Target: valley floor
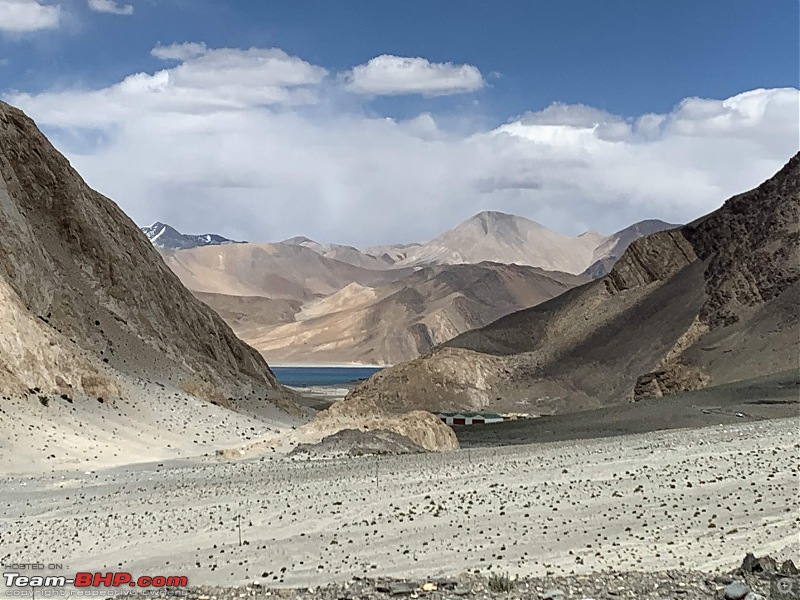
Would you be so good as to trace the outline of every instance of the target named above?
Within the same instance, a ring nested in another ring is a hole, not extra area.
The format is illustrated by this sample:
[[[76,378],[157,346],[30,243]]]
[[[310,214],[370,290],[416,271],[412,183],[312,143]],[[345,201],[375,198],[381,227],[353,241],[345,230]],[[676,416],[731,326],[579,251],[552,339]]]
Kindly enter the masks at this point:
[[[2,563],[23,562],[63,563],[65,572],[124,570],[135,574],[187,575],[190,585],[241,585],[257,580],[264,586],[307,587],[351,580],[353,576],[429,578],[454,576],[465,571],[531,576],[590,574],[605,571],[719,570],[738,566],[746,552],[798,560],[800,523],[798,418],[788,418],[595,439],[376,458],[364,457],[320,461],[274,456],[228,461],[215,457],[191,458],[82,472],[66,471],[44,475],[9,475],[0,477],[0,522],[2,526]]]

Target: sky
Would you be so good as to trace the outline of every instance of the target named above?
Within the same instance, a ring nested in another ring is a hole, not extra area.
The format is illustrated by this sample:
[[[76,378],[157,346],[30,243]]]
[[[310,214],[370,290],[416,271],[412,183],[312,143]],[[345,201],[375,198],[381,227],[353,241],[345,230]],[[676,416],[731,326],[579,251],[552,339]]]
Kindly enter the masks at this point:
[[[689,222],[772,175],[800,148],[800,5],[796,0],[540,1],[405,0],[401,2],[305,0],[0,0],[0,98],[26,111],[89,184],[116,201],[140,226],[162,220],[187,233],[214,233],[254,241],[275,241],[297,235],[356,246],[428,240],[481,210],[498,210],[528,217],[567,235],[593,230],[608,234],[641,219],[657,218],[676,223]]]

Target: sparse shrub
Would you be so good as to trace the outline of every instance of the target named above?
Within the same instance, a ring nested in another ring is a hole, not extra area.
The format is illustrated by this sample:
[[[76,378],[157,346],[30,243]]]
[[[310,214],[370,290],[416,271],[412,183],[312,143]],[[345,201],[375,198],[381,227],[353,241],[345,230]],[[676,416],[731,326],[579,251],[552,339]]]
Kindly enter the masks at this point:
[[[508,592],[512,591],[514,587],[514,583],[510,578],[508,574],[498,574],[494,573],[489,576],[487,584],[490,591],[497,593],[504,592]]]

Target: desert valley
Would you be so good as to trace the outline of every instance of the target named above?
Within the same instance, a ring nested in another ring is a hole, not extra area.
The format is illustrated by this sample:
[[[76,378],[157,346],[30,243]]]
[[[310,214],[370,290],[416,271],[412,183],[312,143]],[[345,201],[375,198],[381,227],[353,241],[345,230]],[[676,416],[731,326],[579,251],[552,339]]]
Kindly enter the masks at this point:
[[[744,548],[788,558],[798,551],[797,442],[797,311],[800,154],[768,181],[695,223],[640,236],[643,225],[591,244],[627,247],[616,261],[587,244],[581,261],[556,265],[576,272],[493,262],[435,263],[448,252],[417,251],[432,263],[389,249],[400,262],[370,269],[356,264],[381,258],[349,248],[346,261],[326,256],[343,250],[295,240],[274,244],[218,243],[187,248],[153,247],[168,226],[151,227],[149,240],[111,201],[88,188],[27,117],[7,104],[2,110],[2,151],[4,252],[2,454],[5,563],[33,554],[80,569],[123,569],[145,572],[169,564],[198,584],[274,584],[309,587],[365,576],[441,578],[462,572],[547,576],[589,573],[613,564],[618,570],[732,567]],[[480,314],[469,302],[509,315],[470,332],[468,320],[437,330],[446,343],[409,346],[414,359],[383,370],[322,412],[278,382],[261,356],[237,339],[223,318],[244,332],[266,328],[281,315],[299,331],[320,319],[376,337],[406,336],[430,314]],[[488,410],[550,416],[454,432],[431,412]],[[505,215],[480,214],[460,229],[480,229],[491,245],[499,234],[512,253],[524,248],[526,221]],[[367,319],[387,297],[400,318],[372,317],[384,330],[352,325],[354,318]],[[236,532],[244,513],[247,550],[237,544]],[[484,526],[462,530],[458,515],[480,520]],[[593,276],[586,271],[600,260],[614,263]],[[757,516],[749,513],[764,493],[769,499]],[[722,494],[725,513],[706,513]],[[519,234],[517,248],[507,242],[509,230]],[[535,551],[524,540],[538,537]]]
[[[196,598],[512,598],[537,600],[684,599],[762,600],[800,598],[800,155],[795,139],[790,154],[756,163],[771,167],[770,176],[715,202],[710,212],[658,211],[626,197],[639,219],[584,231],[591,215],[576,215],[573,233],[528,217],[521,194],[540,191],[548,182],[517,181],[529,163],[507,159],[517,174],[477,178],[480,195],[499,188],[504,210],[446,211],[426,238],[380,231],[316,240],[322,230],[308,215],[309,231],[274,228],[247,242],[231,227],[191,229],[170,219],[182,213],[166,208],[153,225],[137,224],[116,201],[93,188],[111,189],[90,158],[111,139],[101,118],[78,137],[58,120],[72,109],[68,95],[49,113],[36,95],[15,93],[0,103],[0,555],[7,596],[80,595],[75,573],[133,573],[131,584],[94,591],[101,595],[178,595]],[[208,72],[241,75],[205,44],[159,45],[151,55],[180,65],[133,76],[88,98],[126,112],[124,94],[170,94],[168,102],[189,103],[183,128],[201,124],[195,143],[218,126],[235,127],[244,103],[312,106],[307,85],[357,87],[360,66],[326,80],[317,67],[278,51],[242,50],[259,65],[248,77],[287,77],[259,89],[228,82],[205,114],[192,99]],[[539,157],[555,171],[598,162],[613,171],[629,126],[643,148],[646,122],[617,121],[591,108],[554,106],[493,129],[489,155],[510,156],[509,147],[579,141],[579,158]],[[374,374],[332,386],[287,385],[278,367],[374,367]],[[218,158],[237,193],[258,186],[238,178],[240,164],[222,151]],[[129,17],[135,9],[101,1],[94,12]],[[175,583],[148,589],[140,577],[176,576]],[[380,78],[366,96],[398,95]],[[800,93],[789,87],[782,107],[800,108]],[[168,172],[169,190],[179,190],[185,171]],[[601,162],[599,140],[613,147],[611,161]],[[214,210],[233,213],[242,205],[221,200]],[[434,138],[432,157],[449,141],[445,135]],[[713,111],[708,105],[690,115],[697,122]],[[84,166],[106,187],[87,184]],[[424,89],[423,99],[439,98],[438,88]],[[757,89],[740,101],[751,110]],[[428,77],[459,65],[441,63]],[[552,194],[576,189],[562,181]],[[459,77],[474,76],[461,64]]]

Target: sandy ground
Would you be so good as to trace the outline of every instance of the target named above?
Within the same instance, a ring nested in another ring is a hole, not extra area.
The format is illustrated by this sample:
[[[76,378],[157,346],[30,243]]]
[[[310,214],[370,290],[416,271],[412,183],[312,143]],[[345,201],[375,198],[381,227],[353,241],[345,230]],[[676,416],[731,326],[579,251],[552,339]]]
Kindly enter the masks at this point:
[[[179,459],[89,472],[66,472],[32,476],[12,475],[0,477],[0,562],[59,562],[66,570],[127,570],[135,574],[186,574],[191,584],[239,584],[255,580],[271,585],[312,586],[357,575],[436,576],[475,570],[538,576],[615,570],[712,569],[737,566],[746,552],[798,559],[800,523],[798,484],[800,419],[794,418],[596,439],[392,457],[306,461],[272,456],[230,462],[215,458]],[[241,514],[243,546],[239,546],[237,520]]]
[[[267,401],[240,400],[236,412],[203,401],[181,391],[156,384],[119,379],[119,384],[124,391],[122,399],[98,401],[91,398],[67,399],[55,396],[47,397],[43,403],[35,393],[24,398],[0,398],[0,473],[29,473],[58,472],[71,469],[88,470],[214,453],[218,449],[237,448],[275,437],[305,422],[306,418],[289,416]]]

